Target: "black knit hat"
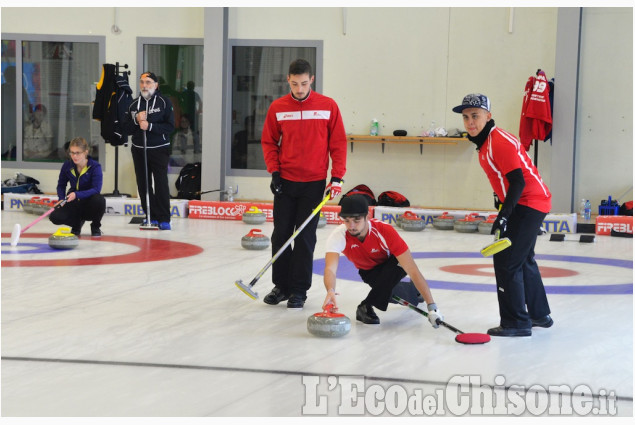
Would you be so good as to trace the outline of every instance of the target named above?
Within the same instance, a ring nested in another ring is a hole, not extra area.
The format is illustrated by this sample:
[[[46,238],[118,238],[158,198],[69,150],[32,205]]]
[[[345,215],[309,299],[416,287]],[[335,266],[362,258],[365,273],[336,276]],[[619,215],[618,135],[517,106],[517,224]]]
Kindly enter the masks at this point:
[[[343,198],[340,203],[341,207],[341,210],[339,214],[340,217],[365,216],[368,214],[368,202],[363,195],[350,195]]]

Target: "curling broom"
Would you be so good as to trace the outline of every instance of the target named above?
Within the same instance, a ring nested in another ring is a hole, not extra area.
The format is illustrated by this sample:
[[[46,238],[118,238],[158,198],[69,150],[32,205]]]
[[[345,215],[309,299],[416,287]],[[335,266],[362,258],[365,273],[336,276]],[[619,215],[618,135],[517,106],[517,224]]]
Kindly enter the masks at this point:
[[[500,252],[511,246],[511,240],[507,237],[500,239],[500,229],[496,229],[495,237],[494,242],[482,248],[480,252],[484,257],[488,257]]]
[[[258,293],[253,290],[254,285],[266,271],[278,258],[315,216],[319,213],[322,208],[330,198],[330,190],[328,190],[326,195],[319,205],[317,206],[300,226],[296,230],[280,249],[276,253],[260,271],[247,286],[241,279],[235,281],[235,284],[239,290],[249,297],[255,300],[258,298]]]

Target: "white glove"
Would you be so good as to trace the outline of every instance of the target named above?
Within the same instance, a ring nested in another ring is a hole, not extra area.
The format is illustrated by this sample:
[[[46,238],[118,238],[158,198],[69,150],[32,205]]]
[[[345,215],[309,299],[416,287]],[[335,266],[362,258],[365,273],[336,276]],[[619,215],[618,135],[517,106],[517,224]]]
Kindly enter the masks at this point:
[[[435,329],[439,327],[439,323],[436,321],[443,321],[444,319],[443,315],[440,312],[437,307],[436,303],[432,303],[427,305],[428,313],[428,319],[430,323]]]

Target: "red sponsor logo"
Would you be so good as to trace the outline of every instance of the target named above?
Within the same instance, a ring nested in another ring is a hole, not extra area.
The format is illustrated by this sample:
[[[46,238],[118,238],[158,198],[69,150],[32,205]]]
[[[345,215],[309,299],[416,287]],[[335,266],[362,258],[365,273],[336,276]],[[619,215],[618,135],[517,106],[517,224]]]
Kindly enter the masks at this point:
[[[611,235],[611,230],[615,230],[616,232],[633,234],[633,217],[627,216],[598,216],[596,220],[596,235]]]

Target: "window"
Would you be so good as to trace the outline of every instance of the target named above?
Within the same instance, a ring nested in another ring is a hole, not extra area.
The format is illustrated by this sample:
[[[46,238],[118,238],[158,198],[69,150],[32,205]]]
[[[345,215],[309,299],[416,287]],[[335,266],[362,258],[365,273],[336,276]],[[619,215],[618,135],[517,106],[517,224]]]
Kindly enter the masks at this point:
[[[16,126],[17,120],[16,115],[16,108],[18,104],[16,101],[17,92],[16,61],[16,40],[2,40],[1,47],[1,58],[2,80],[1,96],[2,106],[1,138],[2,160],[16,161],[16,142],[17,137]],[[26,100],[26,92],[24,96]]]
[[[27,168],[58,168],[60,163],[67,159],[65,144],[75,137],[84,137],[91,147],[91,156],[98,160],[103,151],[104,143],[99,134],[99,125],[92,121],[92,104],[95,92],[95,81],[99,80],[104,53],[104,37],[48,36],[8,36],[2,35],[2,161],[10,161]]]
[[[173,105],[175,120],[175,130],[171,136],[171,152],[169,164],[169,173],[179,173],[181,168],[188,163],[200,162],[204,142],[201,137],[203,125],[202,119],[203,67],[203,39],[181,39],[139,38],[138,43],[142,56],[138,74],[147,71],[155,72],[159,80],[159,89],[162,94],[170,99]]]
[[[232,65],[229,73],[231,92],[228,117],[229,140],[227,144],[226,154],[227,174],[234,175],[263,175],[266,168],[260,142],[262,130],[269,106],[273,101],[289,92],[287,77],[289,64],[296,59],[304,59],[311,63],[316,76],[313,89],[321,91],[322,41],[290,41],[230,40],[229,57],[227,63]]]

